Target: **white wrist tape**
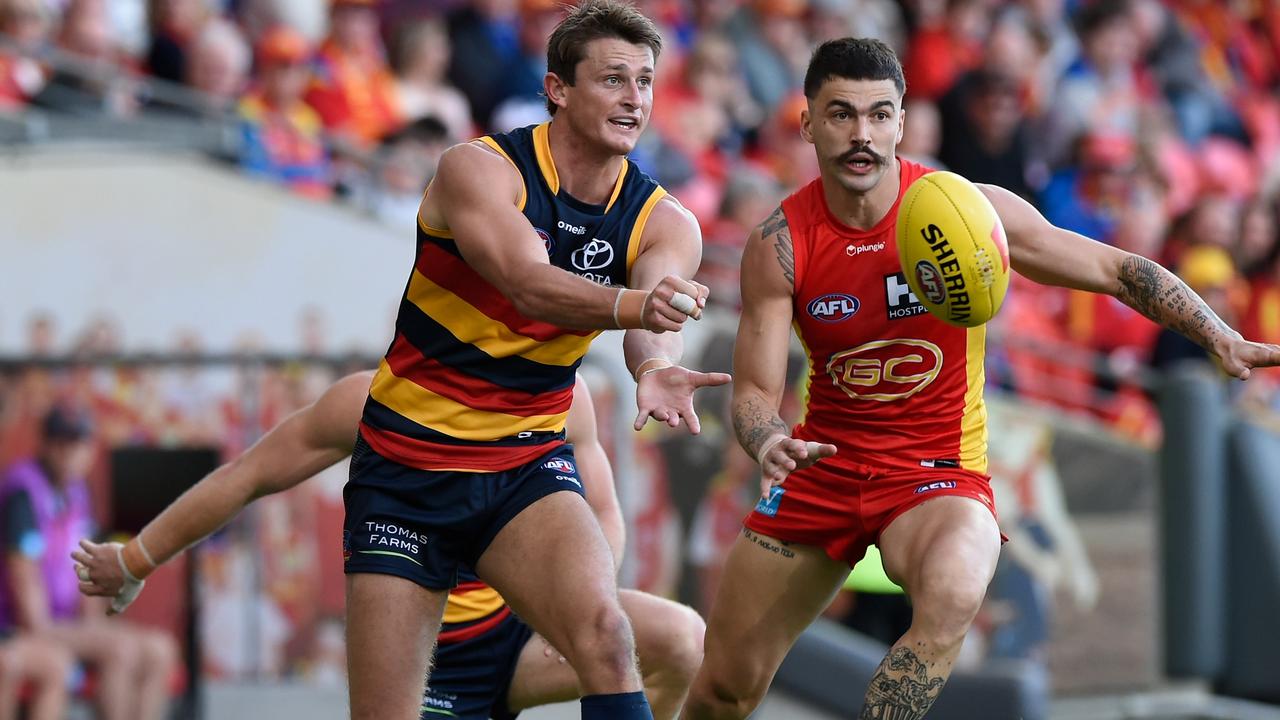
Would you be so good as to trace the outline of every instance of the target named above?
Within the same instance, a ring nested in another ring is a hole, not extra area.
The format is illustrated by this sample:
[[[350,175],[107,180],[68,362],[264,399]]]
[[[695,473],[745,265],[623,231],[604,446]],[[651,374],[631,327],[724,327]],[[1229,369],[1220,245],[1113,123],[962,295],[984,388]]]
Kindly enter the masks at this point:
[[[624,288],[620,288],[616,296],[612,311],[612,317],[615,327],[622,328],[619,318],[619,311],[622,299],[626,289]]]
[[[784,440],[789,439],[787,435],[775,434],[761,446],[756,458],[758,464],[763,466],[764,458],[772,448]]]
[[[117,548],[117,559],[124,579],[120,591],[111,600],[110,606],[113,612],[117,614],[123,612],[138,597],[146,582],[137,578],[131,573],[124,560],[122,548]]]

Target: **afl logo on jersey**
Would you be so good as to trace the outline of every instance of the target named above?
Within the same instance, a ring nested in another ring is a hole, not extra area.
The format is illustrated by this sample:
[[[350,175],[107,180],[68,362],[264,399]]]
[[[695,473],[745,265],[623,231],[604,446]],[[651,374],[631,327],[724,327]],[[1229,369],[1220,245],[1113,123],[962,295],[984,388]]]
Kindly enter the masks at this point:
[[[807,306],[807,310],[811,316],[822,322],[833,323],[844,321],[857,313],[860,307],[860,301],[855,297],[847,294],[833,293],[814,298]]]
[[[609,243],[593,238],[590,242],[572,253],[571,260],[575,268],[581,271],[589,271],[603,269],[612,264],[614,259],[614,249]]]
[[[546,231],[540,228],[535,228],[535,231],[539,237],[543,240],[546,251],[550,256],[554,251],[554,241],[551,235]]]

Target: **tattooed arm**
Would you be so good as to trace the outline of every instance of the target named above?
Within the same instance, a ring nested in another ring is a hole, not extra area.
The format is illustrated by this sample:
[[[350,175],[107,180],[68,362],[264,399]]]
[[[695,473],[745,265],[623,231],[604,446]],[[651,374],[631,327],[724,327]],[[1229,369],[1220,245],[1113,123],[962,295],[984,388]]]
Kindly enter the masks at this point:
[[[767,495],[769,486],[782,482],[790,471],[835,453],[835,446],[825,445],[811,458],[806,450],[806,442],[789,438],[789,429],[778,413],[785,384],[787,356],[792,319],[792,295],[795,280],[791,238],[784,213],[780,208],[751,233],[743,256],[741,278],[743,310],[734,351],[733,423],[739,442],[749,455],[762,463],[762,495]]]
[[[1251,368],[1280,364],[1280,348],[1246,341],[1230,327],[1183,281],[1153,261],[1115,248],[1052,225],[1034,208],[1016,195],[997,186],[978,185],[991,201],[1002,221],[1008,238],[1011,262],[1015,270],[1036,282],[1112,295],[1152,320],[1184,335],[1221,359],[1225,370],[1233,376],[1247,380]]]

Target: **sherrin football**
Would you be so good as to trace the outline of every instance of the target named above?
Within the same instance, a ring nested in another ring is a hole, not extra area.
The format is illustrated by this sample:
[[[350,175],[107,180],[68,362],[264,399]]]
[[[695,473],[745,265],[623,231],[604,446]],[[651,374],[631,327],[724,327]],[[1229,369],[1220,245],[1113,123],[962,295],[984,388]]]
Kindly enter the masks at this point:
[[[987,323],[998,312],[1008,288],[1010,267],[1006,237],[1001,222],[989,200],[974,184],[952,172],[935,171],[921,177],[912,183],[902,199],[896,223],[897,248],[903,273],[916,297],[933,315],[955,326],[974,327]]]

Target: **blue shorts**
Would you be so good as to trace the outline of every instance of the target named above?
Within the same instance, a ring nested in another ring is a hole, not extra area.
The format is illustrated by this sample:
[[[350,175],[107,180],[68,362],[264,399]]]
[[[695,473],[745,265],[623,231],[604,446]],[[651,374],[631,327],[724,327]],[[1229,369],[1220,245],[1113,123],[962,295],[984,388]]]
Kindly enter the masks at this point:
[[[443,643],[438,646],[421,710],[421,720],[441,720],[445,718],[457,718],[461,720],[512,720],[518,715],[508,709],[508,693],[520,654],[534,632],[531,628],[511,613],[495,627],[474,638],[450,643]]]
[[[344,572],[349,573],[374,573],[400,576],[432,590],[452,589],[457,586],[459,564],[473,567],[499,531],[529,505],[554,492],[569,491],[584,495],[571,445],[557,445],[544,455],[522,466],[499,472],[426,471],[396,463],[379,455],[359,436],[351,460],[349,481],[344,488],[345,516],[343,535]]]

